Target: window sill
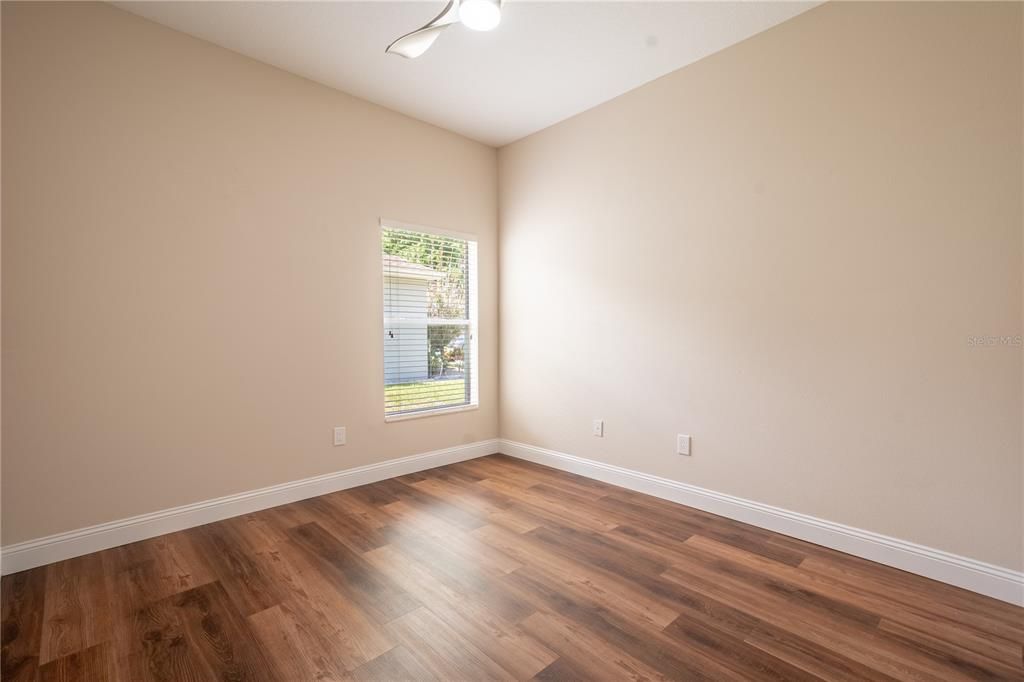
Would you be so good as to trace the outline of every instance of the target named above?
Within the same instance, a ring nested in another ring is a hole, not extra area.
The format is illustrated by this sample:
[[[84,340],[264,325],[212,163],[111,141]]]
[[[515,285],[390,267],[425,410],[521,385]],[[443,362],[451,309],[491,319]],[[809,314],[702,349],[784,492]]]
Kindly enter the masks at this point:
[[[448,407],[401,414],[385,415],[385,422],[396,422],[454,413],[471,411],[479,409],[479,404],[472,404],[470,405],[463,405],[452,407]]]

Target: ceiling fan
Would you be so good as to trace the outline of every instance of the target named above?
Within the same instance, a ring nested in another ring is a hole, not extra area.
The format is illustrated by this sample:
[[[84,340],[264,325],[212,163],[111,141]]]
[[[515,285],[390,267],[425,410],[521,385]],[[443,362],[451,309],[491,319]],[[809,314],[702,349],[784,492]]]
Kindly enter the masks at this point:
[[[448,0],[447,4],[438,16],[421,28],[400,37],[394,41],[386,48],[386,52],[412,59],[420,56],[431,46],[443,30],[453,24],[460,23],[473,30],[486,31],[496,28],[501,18],[501,0]]]

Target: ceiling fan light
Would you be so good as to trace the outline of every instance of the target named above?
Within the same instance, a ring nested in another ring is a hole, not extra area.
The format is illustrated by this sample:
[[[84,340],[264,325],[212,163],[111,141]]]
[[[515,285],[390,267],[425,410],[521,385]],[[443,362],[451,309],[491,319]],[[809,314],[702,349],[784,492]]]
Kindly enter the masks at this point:
[[[462,0],[459,7],[459,16],[461,23],[472,30],[483,31],[488,31],[493,29],[500,23],[501,15],[499,0]]]

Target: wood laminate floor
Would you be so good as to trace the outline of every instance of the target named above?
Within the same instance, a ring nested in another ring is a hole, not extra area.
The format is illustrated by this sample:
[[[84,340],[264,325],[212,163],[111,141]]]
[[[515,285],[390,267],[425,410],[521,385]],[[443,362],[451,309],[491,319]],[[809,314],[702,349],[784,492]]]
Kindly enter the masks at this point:
[[[977,679],[1023,679],[1024,609],[716,516],[522,461],[496,455],[315,498],[14,574],[2,580],[3,680],[480,680]]]

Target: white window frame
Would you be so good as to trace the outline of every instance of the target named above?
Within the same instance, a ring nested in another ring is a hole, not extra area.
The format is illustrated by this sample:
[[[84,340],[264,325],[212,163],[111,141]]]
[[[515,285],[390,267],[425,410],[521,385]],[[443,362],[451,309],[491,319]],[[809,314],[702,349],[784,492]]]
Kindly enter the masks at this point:
[[[468,249],[469,289],[469,319],[463,320],[428,318],[428,323],[467,324],[471,357],[470,386],[470,399],[468,403],[459,405],[424,409],[403,413],[388,415],[385,411],[384,422],[396,422],[474,410],[479,409],[479,344],[478,305],[479,301],[478,254],[477,235],[390,219],[380,217],[378,228],[377,253],[378,264],[381,255],[380,238],[382,230],[390,228],[454,238],[466,241]],[[383,318],[384,302],[383,298],[384,282],[383,270],[379,268],[381,297],[379,308],[382,314],[381,340],[391,324],[403,318]],[[386,395],[382,392],[381,404],[386,410]],[[382,343],[380,356],[383,364],[384,348]],[[384,388],[384,373],[382,364],[381,379]]]

